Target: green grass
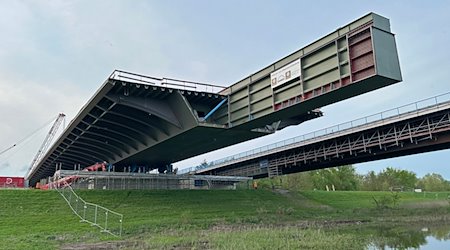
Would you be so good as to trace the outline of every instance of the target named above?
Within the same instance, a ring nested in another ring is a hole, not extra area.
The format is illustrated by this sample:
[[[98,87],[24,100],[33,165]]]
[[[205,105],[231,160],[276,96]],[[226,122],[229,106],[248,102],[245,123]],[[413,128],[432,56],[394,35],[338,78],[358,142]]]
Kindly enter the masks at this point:
[[[402,192],[397,193],[387,192],[359,191],[341,191],[337,192],[315,191],[300,192],[306,197],[317,202],[339,209],[371,208],[374,207],[374,198],[378,200],[384,197],[390,197],[394,194],[398,194],[400,198],[399,201],[399,206],[413,202],[415,203],[428,202],[438,200],[448,200],[450,193],[444,193],[430,192],[424,193]]]
[[[449,214],[448,193],[430,193],[426,194],[400,193],[399,208],[380,211],[374,207],[373,196],[377,199],[393,194],[386,192],[331,192],[317,191],[280,193],[266,190],[193,190],[137,191],[76,191],[86,201],[95,203],[124,214],[124,236],[119,239],[100,232],[98,228],[80,222],[59,194],[55,191],[25,190],[0,190],[0,249],[55,249],[68,244],[105,242],[118,240],[124,249],[169,249],[173,248],[190,249],[246,249],[283,248],[287,246],[293,249],[304,248],[327,248],[331,247],[345,249],[349,246],[363,246],[368,239],[348,232],[340,232],[330,229],[344,221],[370,221],[374,223],[386,221],[414,221],[418,218],[448,220]],[[420,204],[431,204],[426,207]],[[332,245],[339,241],[339,245]]]
[[[45,192],[37,190],[0,190],[0,249],[11,249],[10,247],[14,246],[18,249],[53,249],[57,246],[58,242],[68,240],[72,241],[83,240],[90,240],[91,234],[98,235],[97,230],[85,224],[79,223],[78,217],[74,216],[64,200],[55,192]]]
[[[299,210],[293,211],[288,215],[284,216],[281,210],[287,210],[296,206],[295,202],[273,192],[261,190],[241,190],[237,191],[219,190],[176,190],[169,191],[166,190],[162,191],[114,191],[110,192],[98,191],[78,191],[79,195],[88,201],[100,204],[113,210],[124,214],[127,222],[125,226],[125,231],[129,233],[133,233],[146,225],[152,225],[157,228],[161,228],[177,226],[192,226],[203,228],[219,223],[253,223],[263,221],[273,221],[281,219],[289,219],[293,216],[308,216],[307,211]]]
[[[235,228],[231,231],[227,230],[197,231],[179,232],[175,235],[170,236],[158,234],[159,235],[152,235],[145,241],[145,247],[153,249],[162,249],[166,248],[183,249],[364,249],[366,240],[370,238],[365,236],[364,240],[356,237],[351,233],[340,233],[318,229],[308,229],[292,227],[271,228],[269,227],[255,227],[253,228]]]

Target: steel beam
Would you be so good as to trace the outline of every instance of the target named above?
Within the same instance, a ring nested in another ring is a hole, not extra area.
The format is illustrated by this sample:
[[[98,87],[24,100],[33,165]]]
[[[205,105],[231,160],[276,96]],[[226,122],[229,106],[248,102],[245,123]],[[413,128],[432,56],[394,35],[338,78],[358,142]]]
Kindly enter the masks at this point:
[[[70,141],[71,141],[71,145],[83,145],[83,147],[78,146],[78,148],[95,148],[95,150],[99,150],[104,152],[108,155],[112,157],[109,158],[114,158],[113,156],[120,154],[120,152],[114,152],[102,145],[102,146],[95,145],[94,143],[86,143],[79,140],[74,140],[67,137],[66,139]]]
[[[97,150],[99,149],[94,150],[90,149],[89,150],[90,146],[87,146],[81,147],[74,144],[69,144],[64,142],[60,143],[68,146],[64,152],[75,152],[75,153],[79,152],[95,156],[100,158],[104,160],[109,159],[113,159],[113,155],[101,153]],[[102,150],[100,151],[105,151],[103,150]]]
[[[91,144],[95,143],[102,147],[108,147],[112,148],[116,150],[116,155],[122,156],[123,149],[119,147],[112,144],[107,143],[105,140],[101,140],[97,138],[94,138],[86,136],[81,136],[71,132],[70,134],[75,136],[77,138],[75,139],[70,139],[73,140],[79,141],[81,140],[85,140],[93,142],[94,143],[89,143],[87,144]],[[93,135],[89,133],[87,133],[85,134],[91,135]],[[119,143],[122,144],[124,143]],[[69,138],[68,136],[67,138]]]

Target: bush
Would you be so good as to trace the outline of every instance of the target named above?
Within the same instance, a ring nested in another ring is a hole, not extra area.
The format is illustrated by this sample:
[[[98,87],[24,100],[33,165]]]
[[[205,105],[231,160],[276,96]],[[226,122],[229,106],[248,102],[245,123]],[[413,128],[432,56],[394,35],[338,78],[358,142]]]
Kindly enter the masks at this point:
[[[381,198],[377,199],[373,196],[372,197],[374,201],[375,207],[378,209],[383,209],[394,208],[398,206],[400,200],[400,196],[398,192],[391,192],[391,195],[388,196],[384,195]]]

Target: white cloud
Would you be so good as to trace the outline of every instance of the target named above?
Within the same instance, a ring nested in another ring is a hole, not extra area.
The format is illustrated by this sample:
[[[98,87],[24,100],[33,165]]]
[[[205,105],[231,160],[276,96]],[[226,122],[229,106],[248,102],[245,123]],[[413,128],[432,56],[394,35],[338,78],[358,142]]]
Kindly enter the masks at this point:
[[[0,140],[1,150],[15,144],[45,123],[60,112],[65,112],[69,115],[68,120],[77,113],[80,108],[86,101],[90,94],[74,85],[61,82],[58,87],[48,86],[41,82],[15,80],[0,71],[0,113],[1,120],[0,125]],[[0,156],[0,162],[4,162],[8,163],[8,167],[0,171],[18,175],[23,175],[24,166],[28,166],[37,151],[50,127],[50,123],[49,125],[28,141],[24,141],[15,148]]]

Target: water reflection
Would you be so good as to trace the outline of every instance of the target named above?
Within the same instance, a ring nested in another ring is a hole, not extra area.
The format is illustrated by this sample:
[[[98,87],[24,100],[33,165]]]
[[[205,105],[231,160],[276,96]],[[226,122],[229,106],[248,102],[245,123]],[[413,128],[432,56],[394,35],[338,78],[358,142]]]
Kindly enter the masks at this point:
[[[445,249],[450,249],[450,225],[434,226],[430,227],[418,226],[412,226],[385,226],[372,228],[368,228],[371,240],[371,241],[368,245],[368,249]]]

